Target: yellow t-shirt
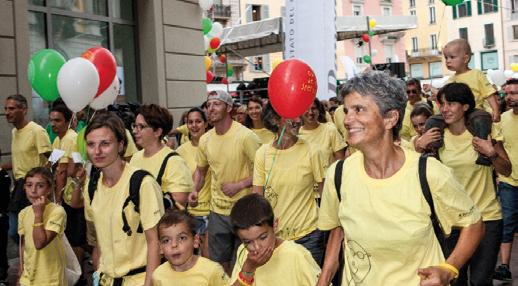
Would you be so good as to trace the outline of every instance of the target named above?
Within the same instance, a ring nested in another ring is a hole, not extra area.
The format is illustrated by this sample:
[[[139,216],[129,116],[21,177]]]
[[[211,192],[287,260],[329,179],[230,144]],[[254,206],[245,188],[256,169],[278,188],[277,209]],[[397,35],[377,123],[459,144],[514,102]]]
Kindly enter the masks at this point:
[[[459,75],[453,75],[448,79],[448,83],[452,82],[461,83],[467,84],[473,92],[477,108],[483,109],[484,100],[496,92],[496,90],[491,84],[488,80],[485,74],[481,71],[477,69],[473,69]],[[487,110],[485,111],[491,112],[491,110]]]
[[[193,189],[193,183],[191,174],[183,158],[179,156],[171,156],[168,160],[164,173],[162,177],[161,188],[164,193],[190,193]],[[151,173],[155,178],[157,177],[161,166],[166,156],[174,151],[165,145],[162,149],[150,157],[144,157],[144,149],[134,154],[129,164],[134,167],[143,169]]]
[[[502,114],[500,123],[499,128],[497,128],[498,135],[494,138],[498,141],[502,141],[505,149],[509,157],[510,161],[512,165],[512,171],[511,176],[507,177],[500,175],[498,177],[500,181],[509,184],[513,186],[518,186],[518,128],[516,128],[518,125],[518,115],[513,113],[513,110],[509,110]]]
[[[58,286],[67,285],[67,281],[64,276],[64,271],[66,263],[62,238],[66,224],[66,213],[62,207],[53,203],[48,203],[45,207],[43,214],[43,219],[44,229],[55,232],[57,234],[51,242],[40,251],[35,248],[33,236],[34,212],[32,206],[25,207],[19,214],[18,234],[23,237],[24,241],[23,266],[23,272],[20,278],[21,285],[41,285],[50,286],[54,285]]]
[[[182,272],[175,271],[167,261],[161,265],[154,271],[152,279],[153,286],[164,286],[168,285],[183,286],[230,286],[228,277],[221,265],[206,258],[202,257],[198,257],[194,266],[189,270]]]
[[[230,128],[224,135],[218,135],[214,128],[203,135],[200,139],[198,151],[196,154],[196,160],[197,166],[203,167],[208,166],[212,169],[211,196],[211,211],[219,214],[228,216],[232,207],[236,201],[250,192],[249,188],[240,191],[232,197],[226,196],[221,190],[222,184],[227,183],[232,183],[240,181],[251,176],[253,172],[253,162],[256,152],[260,145],[259,138],[249,129],[237,122],[233,121]]]
[[[337,107],[333,115],[334,123],[338,130],[340,132],[344,139],[346,141],[348,137],[348,133],[346,129],[344,124],[345,114],[344,109],[344,105],[342,104]]]
[[[261,145],[262,144],[267,144],[273,141],[275,137],[275,134],[266,128],[256,129],[251,128],[252,131],[259,137]]]
[[[205,216],[209,214],[210,207],[211,191],[210,187],[211,185],[212,172],[210,168],[209,168],[202,188],[198,194],[198,203],[196,207],[188,206],[188,210],[191,215],[196,216]],[[192,141],[189,141],[177,148],[177,153],[184,159],[192,174],[196,171],[196,163],[195,156],[198,151],[198,147],[192,145]]]
[[[402,128],[400,131],[400,137],[408,141],[414,136],[418,134],[417,133],[414,128],[412,123],[410,115],[415,105],[413,105],[409,102],[407,102],[404,116],[402,124]],[[423,103],[428,104],[426,100],[424,98],[420,101]]]
[[[125,129],[126,137],[127,135],[128,142],[124,156],[125,158],[133,156],[135,153],[139,151],[129,130]]]
[[[322,157],[322,163],[325,170],[331,163],[335,161],[334,152],[340,151],[346,147],[346,144],[338,130],[332,123],[320,123],[318,127],[312,130],[307,130],[302,127],[299,132],[299,137],[303,139],[310,144],[313,149],[317,150],[321,153]]]
[[[16,180],[24,178],[27,172],[36,167],[44,166],[48,159],[42,154],[51,152],[51,146],[49,137],[44,128],[32,121],[30,121],[26,126],[19,130],[15,128],[12,129],[12,139],[11,148],[12,156],[13,174]]]
[[[279,238],[290,240],[296,240],[308,234],[316,229],[318,213],[313,189],[313,185],[318,182],[322,182],[324,175],[324,169],[320,160],[321,156],[316,150],[311,150],[310,145],[300,138],[293,146],[285,150],[277,150],[269,144],[262,145],[257,152],[254,163],[254,169],[253,186],[261,186],[265,189],[264,196],[271,204],[278,223],[276,234]]]
[[[57,136],[52,144],[52,149],[57,149],[65,151],[65,153],[60,159],[57,163],[68,164],[69,160],[72,160],[72,153],[77,151],[77,146],[76,142],[77,138],[77,134],[73,129],[68,129],[62,140]],[[73,190],[75,186],[72,179],[69,177],[67,177],[66,185],[65,185],[63,193],[63,200],[69,205],[71,200]]]
[[[473,148],[472,142],[473,138],[470,132],[466,130],[460,135],[453,135],[447,127],[444,132],[444,146],[439,151],[440,158],[443,164],[451,168],[454,174],[464,188],[469,197],[472,199],[477,207],[481,212],[484,221],[498,220],[502,218],[500,205],[497,199],[492,177],[492,167],[475,164],[478,154]]]
[[[189,141],[190,141],[189,136],[189,132],[188,128],[186,124],[182,124],[184,125],[179,126],[176,130],[182,134],[180,141],[180,145],[181,145]]]
[[[331,115],[328,111],[325,111],[325,119],[327,123],[333,123],[333,119]]]
[[[97,244],[101,251],[99,271],[113,278],[122,277],[131,270],[147,265],[147,246],[145,234],[136,232],[140,221],[144,231],[154,227],[164,213],[164,209],[161,190],[154,178],[146,175],[141,184],[139,213],[135,212],[131,201],[124,211],[129,225],[132,231],[131,237],[122,231],[123,224],[122,215],[122,209],[124,202],[129,197],[129,185],[130,177],[137,169],[126,163],[123,172],[118,182],[113,187],[107,187],[102,183],[103,177],[102,172],[91,204],[88,192],[88,180],[85,184],[84,194],[84,208],[86,220],[94,223],[97,236]],[[125,278],[124,285],[137,286],[143,285],[146,273]],[[107,278],[106,285],[111,285],[113,279]]]
[[[270,259],[262,266],[256,269],[253,286],[266,286],[279,285],[286,286],[315,286],[321,271],[320,268],[311,255],[309,251],[302,246],[292,241],[284,241],[274,250]],[[238,248],[236,262],[234,266],[231,281],[233,284],[237,279],[238,275],[248,255],[248,251],[243,244]]]
[[[340,226],[344,228],[346,265],[344,272],[344,285],[419,285],[420,278],[417,274],[418,268],[433,266],[445,261],[439,244],[435,236],[430,217],[430,209],[422,193],[418,172],[419,153],[403,149],[405,156],[405,163],[393,176],[383,179],[373,179],[365,172],[363,152],[356,152],[345,160],[341,180],[341,198],[339,202],[334,183],[335,163],[327,171],[318,222],[319,230],[330,230]],[[433,158],[427,160],[427,177],[434,203],[437,216],[445,233],[450,234],[452,226],[465,227],[480,220],[480,213],[454,176],[452,171]]]

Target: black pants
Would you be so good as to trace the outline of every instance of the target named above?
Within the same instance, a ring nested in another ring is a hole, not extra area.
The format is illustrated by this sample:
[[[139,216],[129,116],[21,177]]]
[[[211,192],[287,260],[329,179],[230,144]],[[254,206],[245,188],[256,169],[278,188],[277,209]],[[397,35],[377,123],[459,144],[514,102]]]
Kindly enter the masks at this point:
[[[460,270],[459,276],[457,280],[453,285],[458,286],[489,286],[493,285],[492,280],[492,276],[497,262],[498,254],[502,238],[502,220],[497,220],[495,221],[485,221],[485,234],[480,243],[480,244],[471,258]],[[458,240],[460,232],[459,230],[453,230],[451,235],[446,240],[444,251],[445,251],[445,257],[449,256],[453,250]]]
[[[8,237],[8,233],[9,223],[7,214],[4,213],[0,213],[0,280],[1,280],[5,277],[1,277],[3,272],[3,271],[7,271],[8,267],[7,252]]]

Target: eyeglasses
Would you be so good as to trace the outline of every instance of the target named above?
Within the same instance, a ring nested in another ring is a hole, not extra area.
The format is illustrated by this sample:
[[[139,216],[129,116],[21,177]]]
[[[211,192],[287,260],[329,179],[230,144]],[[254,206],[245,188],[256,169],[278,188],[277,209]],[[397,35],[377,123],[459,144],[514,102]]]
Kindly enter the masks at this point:
[[[141,131],[146,128],[150,127],[150,126],[142,124],[136,124],[132,123],[131,127],[133,131],[134,130]]]
[[[409,94],[418,94],[418,91],[416,90],[406,90],[406,93]]]

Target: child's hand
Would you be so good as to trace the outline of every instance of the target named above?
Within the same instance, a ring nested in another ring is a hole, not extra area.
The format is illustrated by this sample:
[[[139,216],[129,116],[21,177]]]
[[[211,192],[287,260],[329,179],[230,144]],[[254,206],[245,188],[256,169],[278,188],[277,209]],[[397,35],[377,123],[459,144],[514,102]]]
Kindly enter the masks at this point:
[[[244,264],[242,270],[248,272],[255,272],[256,269],[262,266],[267,262],[268,262],[272,255],[273,254],[274,246],[270,246],[268,247],[263,249],[259,251],[249,251],[249,252],[246,259]]]
[[[422,152],[427,149],[429,144],[433,142],[437,141],[441,139],[441,133],[439,128],[435,127],[434,127],[425,132],[422,136],[416,139],[415,146],[417,151]]]
[[[500,122],[501,117],[499,112],[493,112],[492,115],[492,121],[495,122]]]
[[[40,196],[42,197],[36,198],[33,202],[32,207],[35,214],[35,216],[42,215],[46,204],[46,200],[45,196]]]

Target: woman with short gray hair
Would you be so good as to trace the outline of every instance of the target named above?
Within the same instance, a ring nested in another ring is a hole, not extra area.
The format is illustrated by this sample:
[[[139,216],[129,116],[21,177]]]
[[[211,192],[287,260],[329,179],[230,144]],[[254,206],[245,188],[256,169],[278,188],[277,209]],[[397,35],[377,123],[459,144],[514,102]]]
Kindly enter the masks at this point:
[[[479,243],[483,230],[480,213],[454,177],[449,169],[433,158],[421,161],[418,153],[403,149],[394,143],[401,128],[406,104],[405,86],[403,82],[384,73],[375,71],[357,76],[346,83],[343,89],[345,115],[344,124],[349,133],[348,143],[361,152],[356,152],[341,163],[331,165],[326,176],[318,224],[319,230],[331,230],[322,273],[317,285],[328,285],[337,269],[339,248],[343,239],[345,263],[341,285],[448,285],[458,274],[458,270],[468,260]],[[452,227],[460,227],[462,237],[451,255],[445,260],[431,218],[433,209],[444,233],[450,233]],[[422,192],[419,171],[420,162],[424,162],[426,176],[434,207],[430,208]]]

